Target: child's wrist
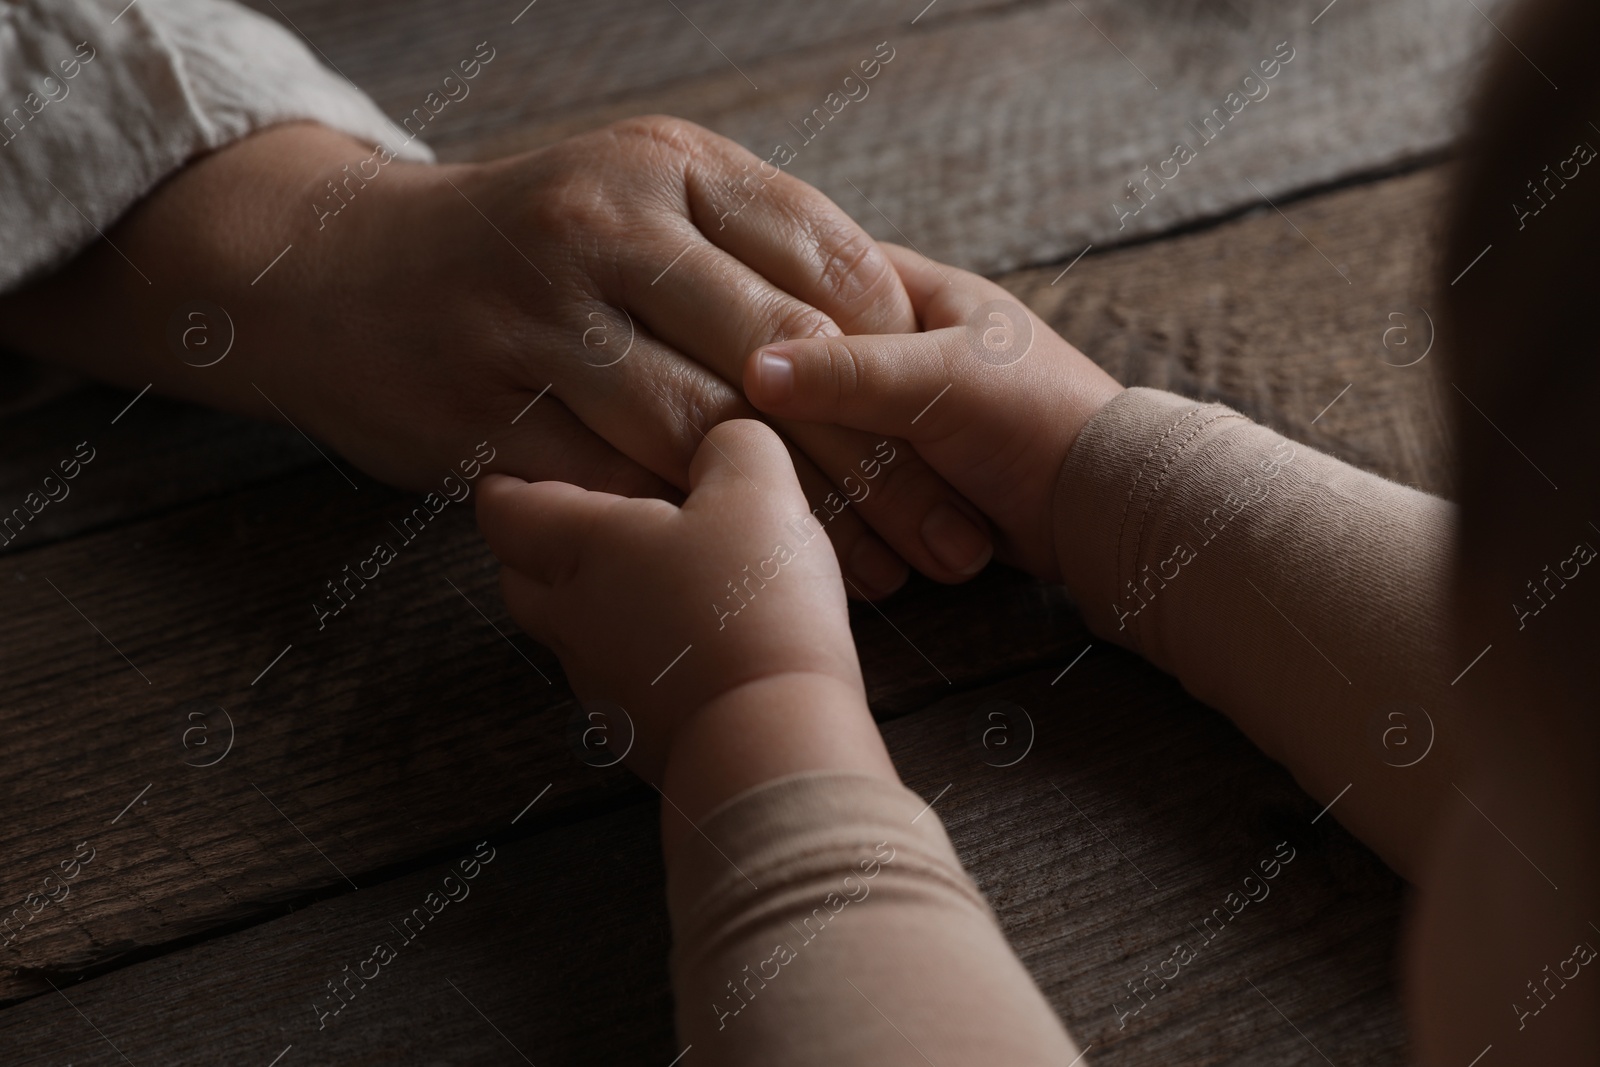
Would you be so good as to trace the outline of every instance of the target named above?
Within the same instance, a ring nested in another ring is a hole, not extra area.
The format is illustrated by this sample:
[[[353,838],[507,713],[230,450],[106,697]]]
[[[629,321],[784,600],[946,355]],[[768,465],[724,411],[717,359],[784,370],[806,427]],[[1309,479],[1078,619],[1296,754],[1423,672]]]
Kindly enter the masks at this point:
[[[736,686],[686,716],[673,732],[662,770],[664,848],[670,861],[676,843],[719,804],[748,789],[788,775],[816,771],[851,771],[899,781],[867,704],[861,682],[818,672],[796,671],[762,677]]]
[[[1061,581],[1069,571],[1068,562],[1061,555],[1063,504],[1061,497],[1070,469],[1080,460],[1074,457],[1082,434],[1109,404],[1127,389],[1103,373],[1096,379],[1073,383],[1078,387],[1070,392],[1062,406],[1066,412],[1067,429],[1058,447],[1061,458],[1055,469],[1045,497],[1047,504],[1044,515],[1048,531],[1047,557],[1054,568],[1050,573],[1038,575],[1049,581]]]

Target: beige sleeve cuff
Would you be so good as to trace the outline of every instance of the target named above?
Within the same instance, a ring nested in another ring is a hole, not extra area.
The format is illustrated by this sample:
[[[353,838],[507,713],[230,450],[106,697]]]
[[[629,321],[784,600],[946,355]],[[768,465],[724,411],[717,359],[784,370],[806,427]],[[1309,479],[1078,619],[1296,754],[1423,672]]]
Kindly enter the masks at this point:
[[[669,872],[668,896],[674,931],[673,972],[680,1040],[694,1045],[697,1064],[921,1063],[923,1054],[940,1064],[1064,1065],[1078,1055],[1060,1022],[1010,948],[989,907],[965,873],[936,814],[915,793],[872,776],[818,773],[784,778],[740,795],[711,814]]]
[[[1302,772],[1301,784],[1314,795],[1329,798],[1350,782],[1365,792],[1397,789],[1395,770],[1424,751],[1434,734],[1413,711],[1412,750],[1401,752],[1381,726],[1391,708],[1423,708],[1435,724],[1448,720],[1455,705],[1449,602],[1457,514],[1452,504],[1347,465],[1252,422],[1237,412],[1151,389],[1132,388],[1119,395],[1086,425],[1063,467],[1054,503],[1058,555],[1066,583],[1094,633],[1137,652],[1179,679],[1194,696],[1231,716],[1269,755]],[[1396,864],[1393,827],[1345,822]],[[1444,772],[1454,738],[1442,736],[1431,761],[1407,775],[1413,780]]]

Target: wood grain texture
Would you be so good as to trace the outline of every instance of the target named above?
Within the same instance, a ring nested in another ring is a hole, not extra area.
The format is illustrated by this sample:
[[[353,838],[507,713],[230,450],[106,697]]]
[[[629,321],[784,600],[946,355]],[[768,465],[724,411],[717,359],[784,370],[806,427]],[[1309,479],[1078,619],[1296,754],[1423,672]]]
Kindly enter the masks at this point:
[[[11,519],[0,538],[0,554],[61,540],[96,528],[123,523],[324,462],[314,447],[291,428],[252,422],[148,393],[143,396],[105,386],[80,384],[60,392],[26,385],[39,366],[8,359],[0,375],[23,391],[16,410],[0,415],[0,522]],[[63,481],[61,464],[80,455],[94,455],[73,479]]]
[[[537,824],[624,800],[636,788],[621,771],[597,772],[577,761],[562,740],[571,708],[554,659],[516,632],[498,604],[492,563],[459,505],[439,517],[397,563],[319,633],[310,602],[343,565],[363,556],[415,499],[371,487],[355,493],[325,466],[140,523],[21,554],[0,581],[0,639],[11,689],[0,718],[13,770],[0,787],[6,810],[29,813],[0,827],[6,899],[19,899],[81,840],[92,840],[146,783],[161,806],[101,866],[96,886],[5,950],[0,998],[40,991],[42,974],[64,974],[260,913],[275,902],[337,886],[502,824],[484,812],[516,811],[548,783],[553,787],[529,819]],[[1384,315],[1395,299],[1430,302],[1429,213],[1446,176],[1431,171],[1288,206],[1300,230],[1348,268],[1350,286],[1274,211],[1175,239],[1085,258],[1053,287],[1054,268],[1003,279],[1050,321],[1125,379],[1224,399],[1312,445],[1341,449],[1353,461],[1432,488],[1449,487],[1435,375],[1443,350],[1410,369],[1382,366]],[[876,610],[858,606],[853,616],[873,706],[890,718],[940,695],[1077,653],[1084,633],[1062,592],[999,570],[959,590],[917,584]],[[191,712],[225,707],[236,727],[236,749],[211,770],[184,765],[212,757],[181,743]],[[1352,379],[1358,383],[1320,419],[1317,411]],[[257,684],[250,683],[289,644],[295,645]]]
[[[1402,1063],[1402,1030],[1393,987],[1393,947],[1401,891],[1396,880],[1317,807],[1225,721],[1184,697],[1172,682],[1125,653],[1098,645],[1059,682],[1054,667],[955,695],[886,725],[885,736],[911,787],[931,798],[949,786],[937,806],[963,859],[1054,1007],[1097,1065],[1221,1064]],[[45,994],[0,1013],[0,1054],[11,1065],[72,1062],[80,1067],[123,1062],[81,1015],[133,1062],[267,1062],[291,1045],[282,1067],[303,1063],[515,1063],[669,1063],[675,1055],[665,965],[668,941],[652,802],[496,845],[466,899],[452,905],[322,1029],[311,1002],[380,940],[400,944],[393,928],[473,845],[469,839],[438,850],[443,863],[303,908],[260,925]],[[1282,841],[1295,851],[1262,900],[1246,907],[1169,986],[1119,1027],[1112,1001],[1134,1002],[1126,986],[1171,953],[1174,940],[1200,941],[1189,925],[1203,920]],[[999,699],[1027,712],[1037,731],[1032,749],[1010,767],[1011,752],[974,743],[973,718]],[[153,797],[121,830],[130,836],[166,802]],[[127,845],[108,832],[106,852]]]
[[[1444,151],[1454,140],[1484,49],[1507,47],[1486,19],[1505,10],[1505,0],[1474,5],[1448,0],[1355,0],[1287,5],[1266,0],[1054,0],[1026,3],[941,0],[926,10],[920,2],[805,0],[757,6],[722,0],[669,5],[637,0],[579,5],[542,0],[511,24],[522,4],[497,0],[438,5],[419,0],[350,7],[313,0],[257,0],[260,10],[289,24],[396,119],[407,115],[483,40],[496,51],[467,96],[428,121],[425,138],[447,159],[482,158],[536,147],[623,117],[660,111],[697,121],[767,158],[781,141],[797,149],[790,172],[819,186],[881,239],[912,241],[933,257],[987,274],[1070,258],[1087,245],[1126,241]],[[882,41],[895,52],[862,99],[831,115],[808,144],[801,124]],[[1183,141],[1197,156],[1123,225],[1113,205]],[[1295,54],[1258,100],[1229,116],[1228,94],[1285,40]],[[1228,119],[1211,141],[1196,130],[1216,107]]]
[[[374,488],[355,493],[325,467],[172,514],[26,553],[0,584],[0,647],[7,648],[8,697],[0,718],[11,772],[0,787],[4,809],[26,814],[0,828],[0,853],[7,857],[2,899],[18,901],[82,841],[96,842],[146,784],[151,814],[96,860],[98,887],[74,892],[69,909],[49,910],[4,949],[0,999],[40,989],[40,973],[75,970],[259,913],[267,905],[382,870],[461,836],[498,827],[499,810],[517,811],[550,785],[530,821],[561,817],[642,790],[621,768],[598,772],[580,762],[565,738],[575,708],[553,657],[521,635],[499,605],[495,565],[464,507],[445,512],[320,632],[311,603],[344,564],[369,554],[415,499]],[[884,715],[900,713],[947,689],[999,677],[1057,655],[1083,633],[1061,593],[999,570],[955,592],[922,583],[879,609],[859,608],[853,618],[874,705]]]
[[[972,17],[951,13],[889,30],[873,23],[821,43],[799,31],[787,52],[764,56],[742,74],[728,65],[551,111],[529,87],[557,77],[576,82],[590,75],[582,62],[544,51],[561,45],[561,30],[479,77],[482,98],[469,98],[456,115],[442,114],[431,140],[449,158],[480,157],[531,148],[627,115],[661,111],[697,121],[767,158],[783,142],[798,153],[788,171],[820,187],[880,239],[913,243],[932,257],[986,274],[1069,259],[1087,246],[1126,242],[1360,174],[1369,174],[1444,151],[1453,141],[1485,46],[1504,46],[1482,14],[1453,0],[1343,0],[1312,26],[1318,5],[1087,0],[1020,5]],[[883,40],[895,51],[862,100],[844,105],[810,137],[802,123]],[[1124,223],[1113,203],[1135,204],[1127,188],[1172,155],[1181,140],[1197,155],[1171,181],[1149,185],[1150,203]],[[1230,116],[1226,97],[1282,41],[1294,52],[1259,99]],[[742,20],[709,5],[696,23],[716,40],[719,23],[734,33]],[[669,50],[691,28],[668,26],[661,42],[637,40],[631,48]],[[1229,120],[1209,142],[1197,130],[1215,107]]]
[[[736,74],[735,65],[754,74],[777,56],[840,42],[873,39],[908,28],[915,16],[920,31],[1027,5],[1028,0],[940,0],[932,5],[894,0],[789,0],[752,6],[739,0],[681,0],[674,4],[645,0],[463,0],[443,5],[431,0],[387,0],[355,6],[319,0],[246,0],[249,6],[291,27],[313,50],[371,96],[393,117],[404,116],[483,41],[496,51],[489,70],[498,76],[471,89],[472,107],[445,111],[429,126],[461,143],[480,131],[503,133],[537,118],[550,119],[602,101],[715,74]]]
[[[1125,384],[1150,386],[1228,404],[1287,435],[1397,481],[1450,497],[1455,486],[1447,406],[1452,339],[1435,328],[1446,280],[1461,267],[1438,262],[1439,229],[1452,171],[1441,167],[1252,212],[1225,225],[1103,255],[1090,253],[1063,275],[1058,267],[1023,272],[999,279],[1051,325]]]

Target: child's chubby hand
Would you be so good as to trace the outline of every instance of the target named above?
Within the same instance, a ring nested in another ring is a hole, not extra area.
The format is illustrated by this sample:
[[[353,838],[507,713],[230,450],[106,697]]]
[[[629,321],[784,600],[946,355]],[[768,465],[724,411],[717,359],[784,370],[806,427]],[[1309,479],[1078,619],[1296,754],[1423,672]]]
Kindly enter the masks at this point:
[[[557,653],[578,696],[620,704],[635,727],[629,767],[687,808],[703,809],[736,790],[784,773],[843,765],[891,773],[866,704],[839,567],[829,539],[810,511],[783,443],[759,421],[735,420],[713,427],[692,461],[689,494],[681,507],[658,499],[631,499],[556,482],[530,483],[504,475],[489,475],[480,486],[477,520],[492,550],[504,564],[501,590],[518,624]],[[708,763],[719,784],[705,782]],[[676,759],[689,746],[693,757]]]
[[[1001,288],[977,275],[935,263],[909,249],[885,245],[908,291],[924,333],[889,336],[851,336],[783,341],[760,349],[745,362],[744,385],[748,400],[765,413],[791,419],[830,423],[908,439],[924,461],[987,515],[1001,533],[998,556],[1050,581],[1061,577],[1053,532],[1054,496],[1062,466],[1081,428],[1123,387]]]

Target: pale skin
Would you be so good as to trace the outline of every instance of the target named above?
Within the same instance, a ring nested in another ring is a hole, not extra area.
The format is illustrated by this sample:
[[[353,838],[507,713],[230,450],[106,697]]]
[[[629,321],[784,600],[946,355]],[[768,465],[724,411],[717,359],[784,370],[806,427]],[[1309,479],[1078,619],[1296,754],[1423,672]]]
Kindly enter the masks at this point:
[[[513,617],[557,651],[580,695],[612,699],[629,710],[641,737],[629,765],[662,790],[663,848],[670,866],[692,826],[727,799],[765,781],[801,771],[845,770],[898,780],[868,711],[835,564],[828,552],[803,551],[721,630],[711,603],[745,564],[766,556],[805,501],[774,435],[759,424],[740,421],[719,426],[694,460],[694,487],[682,507],[503,477],[486,479],[478,502],[480,523],[504,564],[503,589]],[[980,278],[887,246],[925,333],[793,341],[762,347],[745,362],[743,384],[750,401],[762,412],[902,437],[931,467],[984,511],[996,534],[999,554],[1047,580],[1062,574],[1050,520],[1057,475],[1080,430],[1122,387],[1036,318],[1033,350],[1015,366],[997,368],[971,358],[967,316],[1005,291]],[[1364,814],[1419,888],[1421,904],[1407,935],[1408,1005],[1425,1063],[1463,1064],[1481,1050],[1482,1019],[1506,1015],[1505,974],[1536,967],[1529,944],[1553,951],[1578,928],[1582,901],[1593,898],[1593,871],[1576,872],[1568,907],[1558,907],[1520,872],[1484,879],[1505,867],[1504,842],[1471,814],[1424,832],[1395,812]],[[1536,729],[1516,738],[1491,727],[1475,733],[1464,764],[1447,773],[1490,797],[1538,850],[1592,831],[1593,816],[1563,801],[1584,789],[1528,793],[1515,784],[1557,763],[1561,745]],[[1594,1044],[1594,1026],[1576,1000],[1525,1040],[1556,1063]],[[693,650],[654,687],[650,680],[687,643]],[[1295,765],[1296,776],[1315,775],[1320,767]],[[1438,779],[1417,779],[1418,788],[1436,789]],[[947,384],[943,399],[918,417]]]

